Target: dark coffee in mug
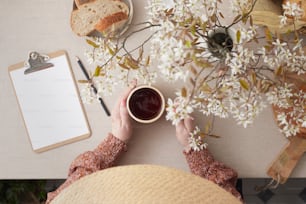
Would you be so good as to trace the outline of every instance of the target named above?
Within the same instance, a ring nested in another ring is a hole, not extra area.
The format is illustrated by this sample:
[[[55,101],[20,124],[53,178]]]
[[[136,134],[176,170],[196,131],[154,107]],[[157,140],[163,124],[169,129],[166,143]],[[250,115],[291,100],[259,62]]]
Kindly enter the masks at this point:
[[[141,120],[151,120],[159,116],[159,115],[163,108],[163,102],[161,97],[159,93],[153,89],[145,87],[139,89],[132,93],[129,100],[129,104],[128,105],[131,113],[137,118]]]

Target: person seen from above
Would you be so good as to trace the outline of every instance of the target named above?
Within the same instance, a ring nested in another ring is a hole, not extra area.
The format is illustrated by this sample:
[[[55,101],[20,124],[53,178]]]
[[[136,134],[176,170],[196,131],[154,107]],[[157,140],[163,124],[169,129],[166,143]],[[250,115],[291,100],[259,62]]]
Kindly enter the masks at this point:
[[[85,176],[104,169],[114,166],[118,158],[124,151],[126,153],[128,142],[132,136],[133,131],[132,122],[126,107],[126,100],[130,92],[136,85],[136,81],[123,93],[116,103],[112,111],[111,121],[112,125],[112,130],[107,136],[94,150],[85,152],[77,157],[71,164],[68,173],[68,177],[65,182],[54,191],[48,193],[46,204],[48,204],[64,189],[77,180]],[[176,138],[184,148],[183,153],[192,173],[215,183],[233,195],[241,201],[243,200],[239,192],[235,189],[238,173],[231,168],[220,162],[216,161],[207,148],[199,151],[195,151],[189,147],[188,139],[190,135],[189,133],[193,131],[195,127],[194,121],[192,117],[190,117],[180,121],[176,127]]]

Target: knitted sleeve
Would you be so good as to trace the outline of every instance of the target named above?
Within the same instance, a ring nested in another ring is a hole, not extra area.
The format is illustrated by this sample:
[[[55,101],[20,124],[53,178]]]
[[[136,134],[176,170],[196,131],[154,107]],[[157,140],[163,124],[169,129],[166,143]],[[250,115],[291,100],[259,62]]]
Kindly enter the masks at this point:
[[[46,204],[50,203],[63,189],[67,187],[75,181],[85,176],[97,171],[113,166],[116,160],[121,153],[126,150],[126,144],[109,133],[108,137],[101,143],[99,144],[97,148],[92,151],[88,151],[80,155],[74,160],[70,166],[68,176],[66,180],[59,188],[52,192],[48,193],[47,198]]]
[[[185,156],[192,173],[196,174],[197,175],[209,180],[217,184],[226,190],[231,193],[240,200],[242,201],[242,198],[240,194],[236,189],[235,187],[237,179],[237,172],[233,170],[234,169],[228,167],[224,164],[215,160],[214,159],[211,153],[206,149],[199,151],[195,151],[191,150],[188,152],[184,151]]]

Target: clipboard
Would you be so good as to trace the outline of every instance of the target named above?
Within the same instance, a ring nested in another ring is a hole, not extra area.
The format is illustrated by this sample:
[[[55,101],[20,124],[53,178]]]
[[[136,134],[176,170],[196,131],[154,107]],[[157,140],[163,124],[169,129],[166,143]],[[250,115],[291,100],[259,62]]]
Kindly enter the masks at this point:
[[[91,132],[85,112],[80,97],[74,76],[72,72],[71,66],[68,55],[64,49],[44,56],[36,52],[30,53],[29,59],[26,63],[22,62],[11,66],[8,69],[11,81],[13,85],[18,104],[33,151],[38,152],[42,152],[73,142],[90,137]],[[32,56],[33,53],[37,55],[34,61]]]

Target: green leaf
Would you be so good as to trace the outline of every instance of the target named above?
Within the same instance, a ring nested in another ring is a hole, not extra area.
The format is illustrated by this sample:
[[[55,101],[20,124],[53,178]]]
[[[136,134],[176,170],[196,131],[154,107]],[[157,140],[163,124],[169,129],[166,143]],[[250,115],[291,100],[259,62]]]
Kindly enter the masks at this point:
[[[147,67],[150,63],[150,56],[147,56],[146,63],[146,65]]]
[[[130,68],[126,65],[122,63],[118,63],[118,64],[121,68],[129,70]]]
[[[203,91],[205,93],[211,93],[212,92],[212,88],[206,83],[203,83],[201,87],[201,91]]]
[[[224,19],[224,17],[222,13],[220,11],[219,14],[221,17],[222,18]]]
[[[209,134],[208,136],[218,139],[222,137],[221,136],[213,134]]]
[[[200,132],[199,135],[203,141],[204,138],[206,138],[206,134],[204,132]]]
[[[229,89],[229,87],[225,85],[223,85],[220,89],[219,87],[219,91],[222,93],[224,93],[228,91]]]
[[[190,28],[190,32],[193,34],[191,35],[195,35],[196,31],[196,25],[194,21]]]
[[[211,66],[212,65],[208,62],[203,60],[199,60],[197,64],[199,64],[197,65],[203,67],[201,68],[206,68]]]
[[[214,15],[211,16],[211,20],[212,22],[216,22],[217,21],[217,17],[215,13]]]
[[[187,48],[191,48],[192,46],[192,45],[191,41],[187,40],[185,43],[185,44]]]
[[[140,47],[139,50],[139,55],[138,60],[142,59],[143,58],[143,54],[144,52],[143,47]]]
[[[126,57],[125,59],[125,63],[123,64],[125,64],[131,68],[134,69],[138,69],[139,67],[138,63],[134,59]]]
[[[86,42],[90,45],[95,48],[96,48],[100,47],[94,42],[92,40],[86,39]]]
[[[249,86],[246,80],[242,79],[239,80],[239,81],[242,88],[246,90],[249,90]]]
[[[185,87],[184,86],[181,90],[181,93],[182,97],[186,98],[187,96],[187,91]]]
[[[283,72],[283,68],[284,67],[280,66],[275,70],[275,75],[278,76],[280,76]]]
[[[262,89],[260,89],[262,93],[267,93],[265,92],[269,91],[270,87],[274,84],[271,82],[266,80],[262,80],[264,81],[261,81],[261,85],[260,88]]]
[[[250,24],[253,28],[253,19],[251,14],[250,17]]]
[[[109,52],[112,56],[115,55],[115,51],[107,45],[106,45]]]
[[[209,133],[211,129],[212,126],[211,121],[209,121],[205,124],[204,131],[205,133]]]
[[[242,22],[245,24],[246,24],[249,16],[245,14],[244,14],[242,18]]]
[[[237,43],[239,43],[241,38],[241,33],[239,29],[236,33],[236,37]]]
[[[262,87],[261,91],[264,93],[268,92],[269,88],[270,90],[271,85],[266,83],[267,84],[263,84]]]
[[[191,74],[197,75],[198,72],[197,71],[195,67],[191,65],[190,64],[190,68],[189,66],[191,72],[193,73]]]
[[[201,24],[201,26],[202,32],[206,32],[207,26],[207,22],[205,22]]]
[[[96,77],[100,75],[100,72],[102,68],[101,66],[97,66],[95,70],[94,75]]]
[[[273,38],[272,40],[272,35],[271,31],[267,28],[265,30],[265,35],[268,42],[272,42]]]
[[[253,72],[251,73],[252,83],[255,84],[257,83],[257,77],[255,72]]]
[[[86,80],[78,80],[78,83],[84,84],[89,82]]]

